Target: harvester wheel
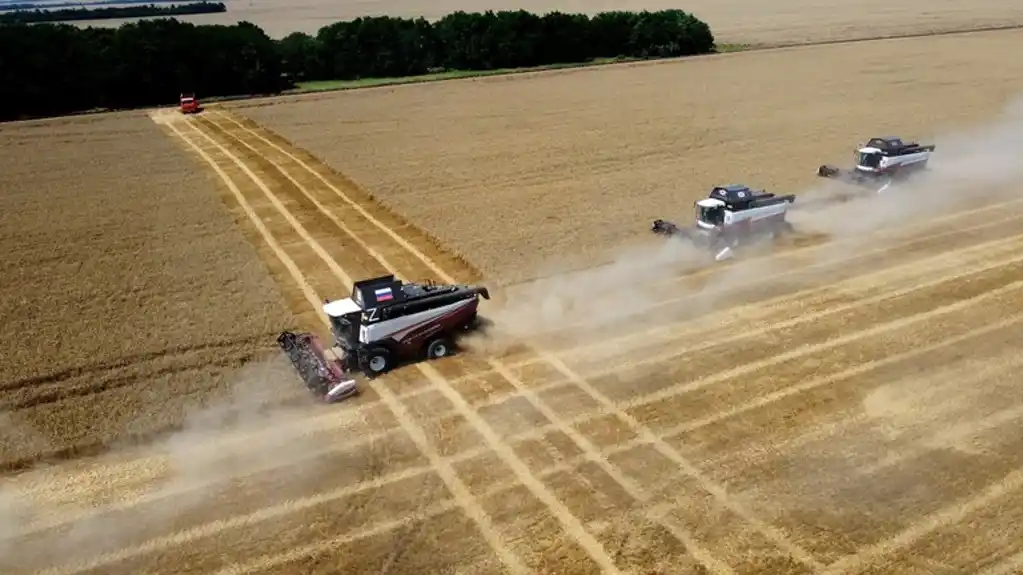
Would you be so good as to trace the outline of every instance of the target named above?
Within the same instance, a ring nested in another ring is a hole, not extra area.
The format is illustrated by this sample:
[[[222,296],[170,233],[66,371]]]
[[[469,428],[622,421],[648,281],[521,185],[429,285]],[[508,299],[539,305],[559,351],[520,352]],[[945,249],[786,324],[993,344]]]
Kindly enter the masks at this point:
[[[366,375],[371,378],[381,375],[391,368],[391,356],[390,351],[383,347],[371,349],[367,354],[367,358],[365,362],[364,370]]]
[[[428,359],[437,359],[451,354],[451,346],[449,341],[442,336],[431,341],[427,346],[426,355]]]

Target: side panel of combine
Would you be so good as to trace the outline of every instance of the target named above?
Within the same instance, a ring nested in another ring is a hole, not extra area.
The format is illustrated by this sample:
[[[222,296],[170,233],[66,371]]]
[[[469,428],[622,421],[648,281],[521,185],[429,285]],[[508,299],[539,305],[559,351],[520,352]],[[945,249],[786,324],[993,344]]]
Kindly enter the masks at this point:
[[[433,337],[458,330],[470,321],[477,311],[479,300],[474,297],[459,301],[440,307],[428,309],[421,312],[412,314],[387,322],[361,326],[360,340],[367,343],[376,342],[386,342],[397,353],[404,356],[413,356]]]

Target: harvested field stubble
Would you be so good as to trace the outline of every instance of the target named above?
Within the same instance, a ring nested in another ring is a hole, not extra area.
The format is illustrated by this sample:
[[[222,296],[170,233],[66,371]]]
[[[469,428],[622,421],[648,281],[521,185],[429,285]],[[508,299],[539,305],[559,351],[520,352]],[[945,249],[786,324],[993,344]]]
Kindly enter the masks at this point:
[[[942,139],[926,185],[895,195],[810,212],[799,224],[843,240],[675,277],[672,252],[553,279],[499,319],[560,332],[593,332],[598,341],[570,340],[540,353],[523,345],[501,346],[499,355],[460,354],[376,379],[351,404],[266,410],[265,403],[300,391],[284,362],[252,364],[231,378],[246,386],[240,398],[189,417],[182,430],[153,447],[6,477],[0,492],[0,570],[56,574],[190,572],[303,573],[457,573],[612,572],[776,573],[949,572],[938,560],[969,572],[997,562],[995,572],[1011,572],[1020,562],[1012,525],[1023,484],[1018,367],[1023,230],[1021,108],[956,139]],[[877,131],[925,140],[994,115],[1023,83],[1023,65],[1009,62],[993,73],[981,66],[1023,36],[1005,33],[753,54],[675,63],[320,97],[271,109],[259,101],[240,110],[300,123],[289,137],[312,131],[319,146],[385,184],[385,198],[444,224],[433,231],[472,240],[457,245],[493,270],[523,265],[522,278],[587,243],[577,265],[602,260],[604,250],[646,232],[645,218],[681,212],[711,184],[733,179],[736,169],[761,169],[753,185],[804,185],[820,161],[840,161],[856,141]],[[154,112],[172,139],[219,175],[229,209],[299,315],[320,323],[320,299],[346,290],[351,278],[390,270],[404,276],[470,276],[472,271],[307,154],[231,113],[213,107],[200,118]],[[68,375],[30,379],[33,347],[19,348],[23,372],[0,399],[16,418],[51,408],[50,420],[80,405],[101,422],[106,398],[125,393],[122,410],[186,410],[170,379],[193,368],[219,373],[269,345],[288,313],[261,322],[262,304],[238,296],[223,344],[161,355],[171,340],[135,338],[110,352],[96,342],[83,349],[103,357]],[[156,245],[152,230],[182,219],[212,238],[228,237],[229,223],[202,223],[196,205],[215,212],[215,190],[203,201],[174,188],[165,195],[181,205],[165,218],[149,194],[99,190],[100,199],[142,203],[126,227],[129,237],[113,251],[134,253],[133,238],[149,241],[130,261],[145,272],[148,254],[159,253],[165,274],[199,286],[189,292],[140,288],[141,300],[167,299],[176,314],[134,320],[112,306],[102,330],[163,321],[184,339],[192,323],[204,334],[223,327],[223,300],[195,301],[205,283],[174,265],[213,268]],[[13,440],[48,445],[56,431],[21,426]],[[223,374],[179,384],[209,398]],[[266,276],[233,271],[240,286],[254,281],[269,298]],[[142,129],[117,117],[96,125],[139,135]],[[158,387],[145,402],[132,375]],[[38,207],[16,216],[42,230]],[[33,141],[29,128],[15,127],[9,142]],[[216,261],[204,240],[187,247]],[[130,354],[154,365],[137,367],[117,355]],[[203,269],[212,283],[231,271]],[[103,248],[99,233],[78,243]],[[60,348],[57,356],[74,363],[73,348]],[[60,318],[67,309],[35,303]],[[615,329],[593,329],[598,314]],[[35,301],[48,295],[37,276]],[[10,270],[32,266],[11,256]],[[1003,519],[987,512],[1010,505]],[[340,117],[333,128],[310,127]],[[244,266],[240,254],[224,266]]]
[[[716,184],[738,181],[778,192],[798,192],[813,184],[819,163],[848,163],[850,148],[865,137],[893,132],[922,141],[993,116],[1023,87],[1023,61],[1007,60],[993,67],[991,61],[1018,48],[1023,32],[1011,31],[791,49],[662,63],[621,66],[289,98],[286,106],[273,101],[237,104],[237,110],[319,156],[479,266],[493,282],[523,280],[569,266],[584,267],[607,259],[622,245],[647,235],[649,221],[658,216],[688,222],[691,202]]]
[[[144,435],[181,424],[189,407],[203,404],[224,391],[237,367],[261,358],[273,348],[275,333],[292,320],[254,251],[234,226],[209,179],[142,114],[120,114],[81,118],[0,126],[0,207],[5,222],[0,232],[0,299],[4,321],[0,331],[0,344],[4,349],[2,434],[0,460],[5,467],[27,465],[40,456],[70,456],[81,450],[92,451],[128,435]],[[272,382],[283,372],[263,370],[258,376]]]
[[[437,19],[457,10],[474,11],[523,9],[540,14],[550,11],[591,13],[612,10],[657,10],[681,8],[708,22],[720,43],[800,43],[952,31],[1023,23],[1023,7],[1013,0],[974,0],[967,3],[956,0],[865,0],[855,3],[837,0],[688,0],[682,4],[668,0],[635,0],[613,3],[602,1],[552,0],[447,0],[427,3],[411,0],[343,0],[336,2],[321,0],[269,0],[264,2],[232,5],[229,13],[177,16],[180,20],[201,24],[231,24],[243,20],[255,23],[272,36],[280,38],[297,30],[314,34],[327,23],[364,16],[388,15]],[[84,26],[118,26],[126,20],[118,19],[75,23]]]

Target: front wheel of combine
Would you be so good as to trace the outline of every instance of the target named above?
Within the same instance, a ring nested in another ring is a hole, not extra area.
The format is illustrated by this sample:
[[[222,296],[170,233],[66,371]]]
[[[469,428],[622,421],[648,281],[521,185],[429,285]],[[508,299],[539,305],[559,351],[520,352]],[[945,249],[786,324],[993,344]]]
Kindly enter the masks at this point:
[[[436,359],[450,355],[452,351],[451,345],[447,338],[442,337],[432,340],[428,345],[426,351],[426,357],[431,360]]]
[[[385,348],[374,348],[368,352],[364,366],[364,371],[367,377],[372,378],[376,377],[385,373],[390,369],[392,360],[390,352]]]

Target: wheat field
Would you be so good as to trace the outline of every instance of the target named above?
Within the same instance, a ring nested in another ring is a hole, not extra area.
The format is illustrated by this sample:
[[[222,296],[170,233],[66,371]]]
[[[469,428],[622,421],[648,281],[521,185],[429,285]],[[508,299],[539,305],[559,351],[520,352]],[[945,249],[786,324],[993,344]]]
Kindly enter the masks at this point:
[[[233,108],[316,154],[475,263],[496,283],[522,281],[573,265],[586,267],[614,256],[618,248],[645,236],[651,219],[688,219],[691,203],[719,184],[738,182],[783,193],[800,192],[814,186],[819,163],[848,164],[855,143],[890,132],[926,141],[992,118],[1023,88],[1023,64],[1007,60],[991,66],[992,54],[1008,53],[1023,40],[1023,32],[1007,31],[763,51],[665,63],[628,65],[364,90],[239,104]]]
[[[732,54],[705,58],[212,105],[197,118],[156,110],[0,125],[0,194],[5,314],[0,503],[0,571],[13,574],[272,573],[631,573],[1014,573],[1023,568],[1019,362],[1023,226],[1019,95],[1023,69],[1009,57],[1022,34],[1005,31]],[[363,382],[361,396],[338,406],[317,405],[275,350],[274,337],[284,327],[326,333],[320,302],[347,294],[355,279],[381,274],[495,286],[495,298],[480,309],[496,324],[490,338],[470,338],[463,353]],[[649,219],[664,216],[688,223],[692,201],[726,180],[798,193],[792,217],[799,239],[720,266],[699,267],[685,247],[649,237]],[[812,175],[821,162],[847,163],[852,145],[882,131],[938,144],[931,177],[896,194],[802,210],[802,201],[830,191]],[[869,27],[875,14],[865,9],[855,24],[834,13],[834,27]]]
[[[692,13],[709,24],[720,43],[789,44],[946,32],[1023,24],[1023,7],[1011,0],[977,0],[967,3],[956,0],[908,0],[900,2],[869,0],[854,3],[837,0],[694,0],[681,4],[660,0],[647,0],[615,3],[604,0],[566,0],[557,2],[530,0],[512,2],[497,0],[478,1],[450,0],[426,4],[412,0],[344,0],[337,2],[317,0],[226,0],[227,13],[178,17],[182,20],[200,24],[232,24],[239,21],[249,21],[261,27],[272,37],[281,38],[294,31],[314,34],[322,27],[337,21],[354,19],[361,16],[386,15],[438,19],[457,10],[473,11],[522,9],[536,13],[559,10],[564,12],[587,13],[616,10],[655,10],[679,8]],[[119,26],[125,19],[75,22],[80,26]]]

